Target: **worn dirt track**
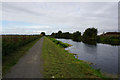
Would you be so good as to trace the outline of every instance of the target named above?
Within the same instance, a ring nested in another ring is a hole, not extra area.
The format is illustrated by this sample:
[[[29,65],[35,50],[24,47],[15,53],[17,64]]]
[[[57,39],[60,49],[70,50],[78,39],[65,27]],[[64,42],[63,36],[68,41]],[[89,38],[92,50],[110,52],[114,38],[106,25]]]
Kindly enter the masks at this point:
[[[43,66],[42,68],[42,64],[43,62],[41,57],[42,51],[43,38],[44,40],[43,36],[39,41],[37,41],[31,49],[20,59],[16,65],[11,68],[11,70],[2,78],[42,78],[43,77],[42,74]]]

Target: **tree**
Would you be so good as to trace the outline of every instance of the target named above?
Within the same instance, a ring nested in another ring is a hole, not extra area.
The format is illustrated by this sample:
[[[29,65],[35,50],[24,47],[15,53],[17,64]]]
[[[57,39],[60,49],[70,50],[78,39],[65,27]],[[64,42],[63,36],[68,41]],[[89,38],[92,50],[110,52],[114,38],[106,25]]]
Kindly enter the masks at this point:
[[[81,32],[77,31],[73,33],[72,36],[72,40],[75,41],[81,41]]]
[[[87,28],[83,34],[83,38],[86,39],[96,39],[97,35],[97,29],[93,28],[88,28],[88,30]]]
[[[88,30],[87,28],[83,34],[83,42],[88,42],[93,43],[97,41],[97,32],[98,32],[96,28],[88,28]]]
[[[52,36],[56,35],[55,34],[54,31],[51,35]]]
[[[41,34],[39,35],[45,36],[45,32],[41,32]]]
[[[62,36],[62,31],[58,31],[57,36],[57,38],[62,38],[63,34]]]
[[[67,32],[65,32],[64,34],[63,32],[62,38],[69,39],[71,38],[71,33]]]
[[[62,31],[58,31],[58,34],[62,34]]]

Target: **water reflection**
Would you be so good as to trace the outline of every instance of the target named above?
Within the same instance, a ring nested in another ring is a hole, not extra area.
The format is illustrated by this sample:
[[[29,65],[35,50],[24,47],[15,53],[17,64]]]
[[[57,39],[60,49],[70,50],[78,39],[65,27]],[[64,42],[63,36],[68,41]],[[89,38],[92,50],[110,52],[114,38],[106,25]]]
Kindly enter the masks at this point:
[[[93,54],[96,54],[97,52],[97,46],[95,45],[83,44],[84,49],[83,47],[84,51],[86,51],[86,53]],[[91,52],[92,52],[93,53],[91,53]]]
[[[120,45],[118,48],[118,72],[120,75]]]
[[[118,72],[118,46],[114,46],[103,44],[99,44],[93,45],[85,44],[81,42],[75,42],[69,39],[70,40],[66,39],[57,39],[65,43],[70,43],[68,44],[74,45],[65,49],[70,51],[69,52],[73,53],[78,54],[78,59],[83,60],[89,61],[97,65],[93,65],[94,68],[101,69],[102,72],[105,72],[113,74],[117,74]]]

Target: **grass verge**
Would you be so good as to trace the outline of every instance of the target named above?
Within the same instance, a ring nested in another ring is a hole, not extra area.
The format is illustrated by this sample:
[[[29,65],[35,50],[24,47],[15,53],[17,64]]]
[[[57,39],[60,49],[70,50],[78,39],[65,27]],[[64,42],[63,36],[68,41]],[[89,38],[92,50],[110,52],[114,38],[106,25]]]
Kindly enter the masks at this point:
[[[25,54],[37,41],[41,38],[37,39],[29,43],[24,46],[21,47],[12,53],[11,52],[9,56],[3,56],[2,59],[2,76],[4,76],[12,66],[14,66],[23,55],[25,55]]]
[[[64,48],[72,46],[73,45],[67,44],[69,43],[64,43],[53,38],[49,37],[47,37],[51,40],[57,45],[62,48]]]
[[[44,61],[43,63],[44,63],[43,65],[44,69],[43,74],[45,78],[104,78],[104,77],[99,70],[95,70],[89,66],[89,64],[84,61],[80,60],[79,60],[76,58],[75,57],[72,53],[70,53],[62,48],[58,45],[57,45],[52,41],[46,37],[44,37],[44,40],[42,50],[42,54],[43,52],[42,56]]]

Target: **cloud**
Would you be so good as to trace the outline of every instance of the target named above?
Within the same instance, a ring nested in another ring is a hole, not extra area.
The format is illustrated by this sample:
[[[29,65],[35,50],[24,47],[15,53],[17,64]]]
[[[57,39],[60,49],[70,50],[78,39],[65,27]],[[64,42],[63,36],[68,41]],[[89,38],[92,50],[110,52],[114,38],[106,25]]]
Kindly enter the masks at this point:
[[[47,2],[42,2],[38,3],[34,2],[23,2],[19,3],[15,2],[8,2],[2,4],[2,14],[3,21],[13,21],[12,23],[17,22],[20,24],[12,24],[11,26],[7,26],[11,23],[6,24],[3,25],[3,27],[6,26],[10,29],[9,31],[5,28],[4,29],[5,32],[8,32],[11,30],[11,33],[15,29],[14,26],[21,29],[26,29],[23,31],[18,29],[17,31],[22,33],[29,32],[33,32],[38,31],[35,29],[40,29],[47,32],[47,34],[49,34],[53,31],[61,30],[66,31],[75,32],[73,31],[78,30],[82,32],[87,28],[90,27],[95,27],[99,29],[99,32],[108,31],[117,31],[118,28],[117,23],[118,16],[117,11],[118,10],[117,6],[118,6],[117,2],[79,2],[78,3],[74,2],[59,2],[61,3],[55,2],[51,3]],[[28,23],[32,26],[32,28],[28,27],[25,28],[20,25],[18,25],[23,23],[20,23],[19,22]],[[48,26],[48,28],[44,27],[47,26]],[[28,30],[30,31],[27,31]]]

